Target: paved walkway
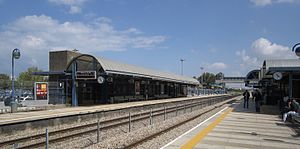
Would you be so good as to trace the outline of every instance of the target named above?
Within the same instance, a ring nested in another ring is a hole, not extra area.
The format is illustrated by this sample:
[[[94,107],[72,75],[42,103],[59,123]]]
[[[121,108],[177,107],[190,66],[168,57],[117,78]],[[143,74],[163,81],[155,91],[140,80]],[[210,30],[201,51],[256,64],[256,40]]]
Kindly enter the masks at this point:
[[[264,114],[259,114],[255,112],[254,102],[250,101],[250,105],[249,109],[244,109],[242,101],[240,101],[233,106],[225,109],[198,126],[168,144],[163,148],[167,149],[180,148],[211,149],[242,149],[246,148],[261,149],[300,149],[300,143],[299,126],[287,123],[283,123],[277,114],[275,115],[269,114],[265,112],[269,110],[264,110]]]

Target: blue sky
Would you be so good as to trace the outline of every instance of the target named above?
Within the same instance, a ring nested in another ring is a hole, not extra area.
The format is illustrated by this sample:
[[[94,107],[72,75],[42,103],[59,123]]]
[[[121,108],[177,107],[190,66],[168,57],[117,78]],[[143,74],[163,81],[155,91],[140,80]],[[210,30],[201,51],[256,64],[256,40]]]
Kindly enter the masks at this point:
[[[300,15],[299,11],[300,0],[229,0],[223,1],[215,0],[106,0],[7,0],[0,0],[0,73],[11,74],[11,52],[15,47],[22,50],[22,58],[16,61],[16,71],[20,72],[31,66],[36,66],[46,71],[48,70],[48,51],[53,50],[79,49],[79,52],[105,57],[110,59],[154,69],[180,74],[180,58],[185,59],[184,66],[184,75],[191,76],[198,76],[202,73],[200,67],[204,67],[204,71],[216,73],[224,72],[226,76],[245,76],[249,71],[261,67],[263,59],[296,58],[290,48],[299,41],[299,33]]]

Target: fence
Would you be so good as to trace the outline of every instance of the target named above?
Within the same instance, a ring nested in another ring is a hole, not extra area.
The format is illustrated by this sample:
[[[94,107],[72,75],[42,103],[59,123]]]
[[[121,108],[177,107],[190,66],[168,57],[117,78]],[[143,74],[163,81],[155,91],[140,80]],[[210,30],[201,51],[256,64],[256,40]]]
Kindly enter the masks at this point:
[[[33,104],[34,103],[31,101],[35,101],[34,88],[34,82],[32,81],[16,81],[15,84],[15,97],[19,103],[24,103],[24,105],[28,106]],[[65,82],[49,81],[48,82],[48,90],[49,104],[66,104],[67,95],[68,96],[70,96],[70,91],[67,91]],[[0,80],[0,102],[4,102],[6,106],[10,105],[11,99],[11,81],[9,80]],[[197,96],[215,94],[222,94],[226,93],[225,89],[205,89],[187,87],[187,95],[190,96]]]
[[[226,89],[202,89],[195,87],[196,88],[189,87],[187,88],[188,94],[188,96],[199,96],[204,95],[219,94],[225,94],[227,92]]]
[[[34,83],[36,82],[30,81],[15,81],[15,97],[18,102],[19,103],[24,106],[28,106],[32,105],[33,106],[37,106],[34,104],[41,105],[39,104],[44,104],[46,103],[35,99],[34,90]],[[48,91],[47,91],[49,99],[50,103],[65,104],[65,100],[66,98],[64,84],[63,82],[57,82],[53,81],[55,82],[47,82],[48,84]],[[4,102],[5,106],[9,106],[11,101],[12,101],[12,96],[11,98],[12,91],[11,84],[12,84],[11,80],[0,80],[0,102]],[[47,100],[46,104],[48,104]]]

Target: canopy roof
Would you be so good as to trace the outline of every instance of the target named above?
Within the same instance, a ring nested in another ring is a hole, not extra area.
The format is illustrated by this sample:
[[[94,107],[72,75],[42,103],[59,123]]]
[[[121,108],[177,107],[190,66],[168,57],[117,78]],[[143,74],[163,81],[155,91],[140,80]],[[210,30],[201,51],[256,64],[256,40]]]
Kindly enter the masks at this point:
[[[97,58],[91,55],[83,54],[79,56],[74,58],[70,63],[67,68],[67,71],[72,62],[80,57],[85,56],[91,57],[98,61],[98,62],[101,66],[103,70],[106,74],[118,74],[132,76],[143,77],[152,79],[157,80],[169,81],[182,83],[189,84],[197,85],[200,83],[195,79],[190,77],[182,76],[171,73],[163,72],[149,69],[133,65],[118,62],[104,58],[101,57]]]
[[[259,76],[260,70],[253,70],[249,72],[246,76],[245,80],[248,81],[255,80],[259,80]]]
[[[267,70],[264,72],[267,74],[272,74],[272,73],[280,71],[281,72],[293,71],[297,71],[300,72],[300,60],[298,59],[282,59],[278,60],[265,60],[263,64],[263,69]]]

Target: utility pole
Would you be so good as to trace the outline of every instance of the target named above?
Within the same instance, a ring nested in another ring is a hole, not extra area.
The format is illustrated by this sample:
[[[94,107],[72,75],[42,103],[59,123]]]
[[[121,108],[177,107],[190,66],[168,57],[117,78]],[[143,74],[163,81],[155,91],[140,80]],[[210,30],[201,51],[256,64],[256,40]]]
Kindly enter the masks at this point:
[[[185,60],[184,59],[180,59],[181,63],[181,75],[183,75],[183,63]]]
[[[203,83],[204,79],[203,80],[204,75],[203,71],[204,67],[200,67],[202,73],[201,78],[201,83],[203,87]]]

